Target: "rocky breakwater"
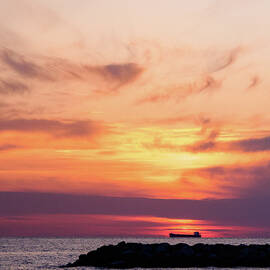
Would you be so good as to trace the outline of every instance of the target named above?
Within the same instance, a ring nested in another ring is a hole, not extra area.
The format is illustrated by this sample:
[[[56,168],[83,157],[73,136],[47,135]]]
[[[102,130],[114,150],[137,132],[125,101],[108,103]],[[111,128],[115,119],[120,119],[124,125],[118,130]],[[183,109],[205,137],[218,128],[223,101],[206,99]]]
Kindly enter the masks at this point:
[[[132,268],[137,267],[144,268],[193,267],[207,267],[211,266],[220,267],[235,267],[239,266],[250,267],[270,267],[270,245],[237,245],[217,244],[213,245],[203,244],[196,244],[192,246],[182,243],[171,245],[167,243],[153,244],[127,243],[121,241],[118,245],[113,245],[103,246],[86,254],[80,255],[78,260],[63,267],[89,266],[111,268]]]

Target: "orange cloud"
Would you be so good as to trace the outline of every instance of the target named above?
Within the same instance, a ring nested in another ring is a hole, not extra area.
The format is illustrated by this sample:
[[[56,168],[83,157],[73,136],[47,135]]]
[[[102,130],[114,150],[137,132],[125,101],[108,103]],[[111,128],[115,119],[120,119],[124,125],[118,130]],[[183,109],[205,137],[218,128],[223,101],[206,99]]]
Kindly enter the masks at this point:
[[[25,132],[41,132],[48,133],[55,136],[60,137],[77,137],[90,136],[98,131],[99,126],[96,122],[88,121],[66,122],[54,120],[40,119],[12,119],[8,120],[0,119],[0,132],[10,131]]]
[[[3,144],[1,145],[0,146],[0,151],[7,151],[20,148],[20,146],[11,144]]]
[[[215,136],[213,138],[209,137],[208,139],[186,146],[183,148],[187,151],[194,152],[236,152],[251,153],[269,151],[270,149],[270,136],[263,137],[259,138],[252,138],[237,140],[223,142],[221,141],[216,141],[216,139],[218,135],[218,133],[214,132]]]
[[[208,93],[217,89],[221,87],[221,82],[220,82],[216,80],[211,76],[209,75],[202,78],[195,82],[177,86],[175,87],[168,88],[168,90],[163,91],[160,93],[154,93],[147,96],[141,99],[136,104],[150,103],[165,102],[170,100],[171,99],[177,102],[178,102],[190,96],[195,94],[199,94],[202,92],[208,92]]]

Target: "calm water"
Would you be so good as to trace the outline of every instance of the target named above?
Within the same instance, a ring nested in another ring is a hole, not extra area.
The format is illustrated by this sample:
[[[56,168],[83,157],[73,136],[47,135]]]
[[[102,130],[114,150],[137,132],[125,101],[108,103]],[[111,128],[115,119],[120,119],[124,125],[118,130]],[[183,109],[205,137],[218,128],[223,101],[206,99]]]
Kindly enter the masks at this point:
[[[76,260],[81,253],[86,253],[99,247],[105,244],[116,244],[121,241],[131,242],[154,243],[168,242],[172,244],[183,242],[193,245],[199,242],[211,244],[219,243],[232,244],[270,244],[270,239],[242,239],[220,238],[184,239],[154,238],[0,238],[0,270],[26,270],[43,269],[41,270],[58,269],[58,265],[63,265]],[[79,267],[71,269],[87,269],[84,267]],[[202,269],[200,268],[188,268],[191,269]],[[214,268],[203,268],[206,269],[216,269]],[[240,269],[249,269],[247,268],[237,268]]]

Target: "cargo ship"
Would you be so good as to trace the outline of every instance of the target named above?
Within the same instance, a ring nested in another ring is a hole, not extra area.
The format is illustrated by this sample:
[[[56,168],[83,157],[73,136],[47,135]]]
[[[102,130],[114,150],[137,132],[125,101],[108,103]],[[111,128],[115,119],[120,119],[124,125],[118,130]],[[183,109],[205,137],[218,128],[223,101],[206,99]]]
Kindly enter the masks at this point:
[[[169,237],[173,238],[176,237],[183,237],[181,238],[190,237],[199,237],[200,239],[201,235],[199,232],[193,232],[195,233],[190,235],[188,234],[177,234],[171,233],[170,232]]]

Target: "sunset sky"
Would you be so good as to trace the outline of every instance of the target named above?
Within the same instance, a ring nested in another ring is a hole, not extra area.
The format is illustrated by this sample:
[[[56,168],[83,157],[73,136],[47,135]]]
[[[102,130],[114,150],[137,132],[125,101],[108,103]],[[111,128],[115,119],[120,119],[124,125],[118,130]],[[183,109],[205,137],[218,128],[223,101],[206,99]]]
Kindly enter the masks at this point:
[[[169,232],[188,233],[199,230],[205,237],[253,237],[270,236],[270,218],[268,209],[270,202],[270,35],[270,0],[166,0],[7,0],[0,3],[0,236],[133,236],[137,235],[156,236],[167,236]]]

